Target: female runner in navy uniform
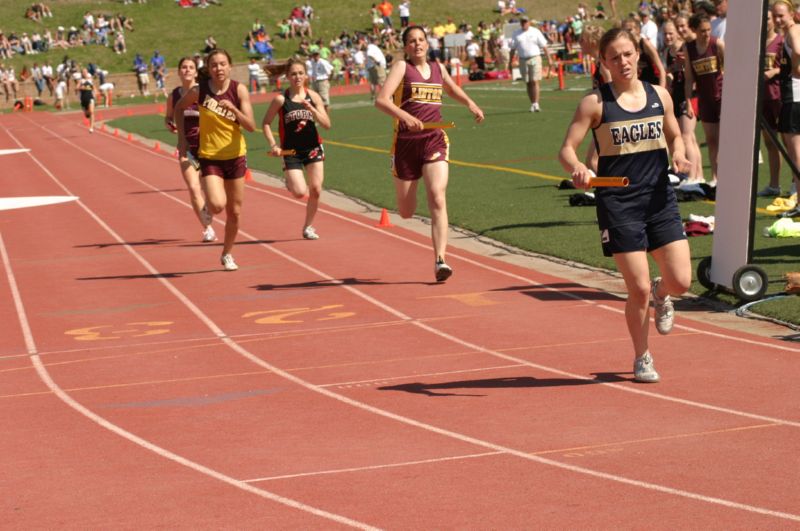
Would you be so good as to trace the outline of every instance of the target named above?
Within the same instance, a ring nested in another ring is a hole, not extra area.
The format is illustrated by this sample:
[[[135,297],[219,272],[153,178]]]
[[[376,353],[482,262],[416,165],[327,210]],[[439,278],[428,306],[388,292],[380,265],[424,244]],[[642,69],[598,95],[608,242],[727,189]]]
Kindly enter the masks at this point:
[[[308,75],[304,61],[289,59],[286,74],[291,86],[284,93],[274,98],[263,119],[262,126],[263,133],[269,144],[271,153],[275,156],[281,156],[281,150],[294,150],[296,154],[284,156],[283,161],[284,174],[288,190],[297,198],[308,196],[305,221],[303,227],[302,234],[305,239],[315,240],[319,238],[312,224],[317,211],[324,177],[324,149],[315,124],[330,130],[331,123],[319,94],[305,87]],[[270,127],[275,115],[279,115],[279,129],[280,143],[276,142]],[[304,169],[308,179],[308,185],[303,175]]]
[[[89,132],[93,134],[95,119],[95,104],[94,87],[92,77],[86,69],[82,69],[82,76],[76,88],[80,98],[80,104],[84,112],[85,117],[89,120]]]
[[[208,211],[200,180],[198,159],[199,135],[199,110],[196,102],[183,111],[185,132],[189,148],[186,157],[182,157],[179,162],[182,176],[190,194],[190,200],[195,214],[203,226],[202,242],[212,242],[216,240],[216,235],[212,225],[212,216]],[[165,117],[165,124],[170,131],[177,133],[173,117],[175,104],[196,85],[197,71],[197,65],[193,58],[183,56],[178,63],[178,75],[181,81],[181,85],[175,88],[167,98]]]
[[[392,166],[399,213],[404,218],[412,217],[416,208],[416,195],[419,179],[423,178],[427,191],[427,198],[432,224],[432,240],[435,259],[434,273],[437,281],[444,282],[452,273],[452,268],[445,263],[448,226],[446,203],[446,190],[448,179],[448,163],[449,145],[447,135],[440,129],[425,129],[423,124],[441,121],[442,91],[467,107],[479,124],[484,118],[483,112],[450,77],[440,63],[427,61],[428,43],[425,30],[418,26],[408,26],[402,36],[406,60],[395,60],[385,83],[381,89],[375,103],[377,108],[395,119],[395,139],[392,151]]]
[[[672,101],[666,89],[639,80],[637,76],[638,48],[635,36],[622,29],[612,29],[603,36],[600,45],[601,59],[610,72],[611,82],[587,95],[580,102],[559,154],[562,165],[571,175],[577,188],[588,188],[592,173],[578,158],[576,151],[591,128],[599,155],[598,174],[605,176],[624,176],[630,179],[629,187],[596,190],[598,220],[604,254],[613,257],[624,279],[628,293],[625,314],[634,349],[634,378],[642,383],[659,381],[648,346],[649,304],[651,293],[654,300],[656,326],[660,334],[670,333],[675,312],[669,296],[684,293],[691,283],[690,254],[675,196],[668,178],[669,160],[667,146],[671,148],[673,164],[682,172],[688,167],[680,132],[672,107]],[[662,276],[650,282],[647,253],[655,259]]]

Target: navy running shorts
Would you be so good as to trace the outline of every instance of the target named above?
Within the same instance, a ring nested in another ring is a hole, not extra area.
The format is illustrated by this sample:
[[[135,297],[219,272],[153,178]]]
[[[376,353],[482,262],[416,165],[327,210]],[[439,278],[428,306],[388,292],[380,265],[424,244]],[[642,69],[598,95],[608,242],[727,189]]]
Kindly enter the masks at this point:
[[[649,220],[611,227],[601,231],[601,241],[604,256],[610,257],[618,253],[642,251],[650,252],[675,241],[687,239],[683,226],[680,214],[677,209],[667,208],[664,212],[660,213]]]

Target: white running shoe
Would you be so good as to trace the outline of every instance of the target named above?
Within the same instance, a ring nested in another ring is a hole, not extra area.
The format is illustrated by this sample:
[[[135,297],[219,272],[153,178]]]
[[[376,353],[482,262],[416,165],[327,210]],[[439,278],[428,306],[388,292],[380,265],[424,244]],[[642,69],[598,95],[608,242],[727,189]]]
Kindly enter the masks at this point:
[[[435,264],[435,277],[437,282],[443,282],[447,280],[453,273],[452,268],[445,263],[443,259],[439,258]]]
[[[216,241],[217,239],[216,233],[211,225],[207,225],[204,230],[202,237],[202,242],[207,243]]]
[[[654,308],[654,318],[657,331],[662,335],[669,334],[673,328],[674,318],[674,306],[668,294],[661,298],[656,295],[658,286],[661,281],[660,277],[653,280],[652,285],[652,296]]]
[[[233,256],[230,254],[223,254],[221,257],[221,262],[226,272],[227,271],[234,271],[238,270],[238,266],[235,262]]]
[[[532,113],[537,111],[537,107],[535,103],[532,103],[530,107],[530,112],[532,112]]]
[[[302,235],[304,239],[312,240],[316,240],[319,239],[319,235],[315,232],[315,230],[312,226],[308,226],[303,229]]]
[[[637,358],[634,363],[634,377],[635,381],[645,383],[654,383],[659,381],[660,377],[656,370],[655,371],[652,355],[647,351],[641,356]]]
[[[533,104],[533,112],[540,112],[541,110],[540,105],[538,102]]]

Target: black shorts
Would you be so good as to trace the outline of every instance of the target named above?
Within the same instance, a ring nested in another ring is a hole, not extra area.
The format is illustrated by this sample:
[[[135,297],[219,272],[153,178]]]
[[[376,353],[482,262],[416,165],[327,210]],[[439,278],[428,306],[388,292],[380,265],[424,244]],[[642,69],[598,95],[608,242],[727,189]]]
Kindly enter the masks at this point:
[[[80,98],[80,104],[85,113],[89,111],[90,104],[94,103],[94,97],[92,93],[84,94],[88,91],[81,91]]]
[[[294,169],[303,169],[306,165],[317,162],[321,162],[325,160],[324,149],[322,145],[306,150],[296,150],[295,155],[283,157],[283,167],[284,171]]]
[[[778,125],[778,129],[781,133],[800,134],[800,102],[784,102],[781,108]]]
[[[661,213],[646,221],[638,222],[612,227],[601,231],[601,241],[604,256],[610,257],[618,253],[642,251],[650,252],[672,242],[687,239],[679,211],[675,208],[668,207]]]

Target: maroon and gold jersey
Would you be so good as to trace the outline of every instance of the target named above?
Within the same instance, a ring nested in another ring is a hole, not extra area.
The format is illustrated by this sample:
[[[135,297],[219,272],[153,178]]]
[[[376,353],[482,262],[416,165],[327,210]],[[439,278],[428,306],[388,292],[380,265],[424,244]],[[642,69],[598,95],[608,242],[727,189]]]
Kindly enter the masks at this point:
[[[441,121],[441,110],[443,90],[443,81],[441,68],[437,62],[428,62],[430,73],[429,79],[425,79],[418,69],[411,64],[407,63],[402,84],[398,88],[394,95],[394,103],[399,107],[424,123]],[[398,136],[416,135],[417,133],[408,131],[404,123],[396,121],[395,126]]]
[[[700,54],[697,48],[697,41],[690,42],[686,46],[688,53],[689,64],[693,70],[700,105],[721,100],[723,79],[722,66],[719,62],[717,39],[712,36],[708,45],[704,53]]]
[[[184,110],[184,130],[186,138],[190,146],[196,148],[199,146],[199,108],[196,102]],[[177,86],[172,92],[172,105],[175,106],[182,96],[181,89],[183,87]]]
[[[246,155],[246,143],[235,114],[219,105],[220,101],[227,100],[238,108],[240,104],[237,90],[238,82],[230,80],[228,89],[224,93],[217,95],[210,90],[209,81],[200,82],[199,99],[199,113],[200,139],[199,156],[206,159],[217,160],[229,160]]]

